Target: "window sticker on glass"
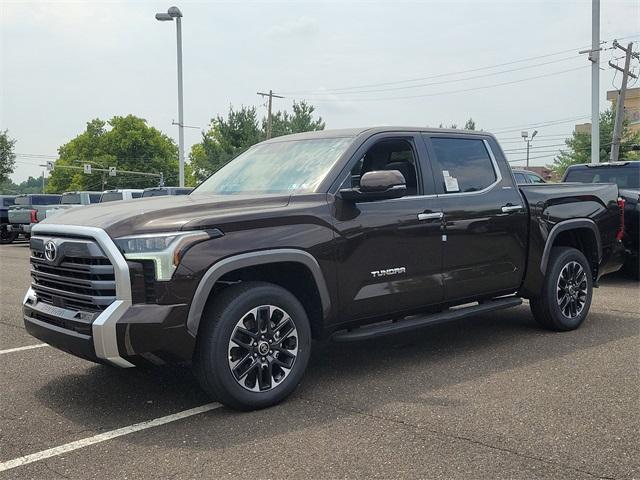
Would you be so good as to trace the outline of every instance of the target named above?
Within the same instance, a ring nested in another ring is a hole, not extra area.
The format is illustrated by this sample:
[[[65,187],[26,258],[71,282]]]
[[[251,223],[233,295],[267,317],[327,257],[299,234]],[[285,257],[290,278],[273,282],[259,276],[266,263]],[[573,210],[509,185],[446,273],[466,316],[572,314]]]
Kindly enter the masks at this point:
[[[445,183],[445,187],[447,192],[458,192],[460,191],[458,183],[457,178],[453,177],[450,175],[448,170],[443,170],[443,175]]]

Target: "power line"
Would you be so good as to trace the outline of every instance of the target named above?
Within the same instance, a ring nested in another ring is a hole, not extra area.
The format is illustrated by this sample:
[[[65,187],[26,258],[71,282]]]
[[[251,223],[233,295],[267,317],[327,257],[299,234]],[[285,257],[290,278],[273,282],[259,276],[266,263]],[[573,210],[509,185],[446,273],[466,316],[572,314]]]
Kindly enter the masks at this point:
[[[313,101],[320,104],[324,103],[347,102],[363,102],[412,99],[429,97],[445,95],[449,94],[462,93],[508,85],[520,83],[536,79],[549,77],[583,69],[588,68],[588,66],[581,66],[575,68],[553,72],[550,72],[546,74],[523,78],[521,79],[494,84],[476,87],[439,92],[406,96],[392,97],[364,98],[340,99],[333,99],[315,100]]]
[[[477,75],[456,79],[450,79],[433,82],[414,85],[408,85],[385,88],[353,91],[326,91],[332,95],[337,95],[371,93],[402,90],[409,89],[422,88],[422,87],[461,82],[494,76],[538,67],[555,63],[564,62],[573,59],[579,59],[581,58],[572,56],[550,61],[507,70]],[[315,95],[323,96],[323,92],[316,92]],[[313,100],[313,94],[310,99]]]
[[[334,93],[351,90],[357,90],[367,88],[380,87],[433,79],[462,74],[466,73],[470,73],[497,68],[559,55],[564,53],[575,52],[585,47],[584,45],[579,47],[538,55],[491,65],[456,71],[408,79],[366,84],[343,87],[338,87],[323,89],[328,93]],[[318,92],[317,88],[316,90],[305,90],[285,91],[283,95],[313,94]],[[624,37],[617,37],[618,39],[631,38],[637,37],[639,35],[633,35]],[[605,40],[600,43],[603,44],[607,43],[611,40]]]

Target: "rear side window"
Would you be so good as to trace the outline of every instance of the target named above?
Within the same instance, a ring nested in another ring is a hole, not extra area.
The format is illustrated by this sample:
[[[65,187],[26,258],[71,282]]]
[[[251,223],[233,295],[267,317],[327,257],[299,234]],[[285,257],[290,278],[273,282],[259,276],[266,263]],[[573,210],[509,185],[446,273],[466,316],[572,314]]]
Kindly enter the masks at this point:
[[[141,198],[142,196],[142,192],[132,192],[132,198]]]
[[[522,184],[527,183],[527,181],[524,174],[518,173],[514,173],[514,175],[515,179],[518,184]]]
[[[91,203],[98,203],[100,200],[101,194],[97,194],[89,194],[90,202]]]
[[[81,198],[80,194],[74,193],[71,193],[67,194],[63,194],[62,197],[61,203],[64,204],[76,205],[81,203]]]
[[[156,189],[152,190],[148,190],[144,192],[142,196],[144,197],[148,197],[163,196],[168,195],[168,191],[163,189]]]
[[[4,198],[3,201],[3,206],[10,206],[14,205],[14,199],[12,198]]]
[[[440,178],[445,193],[460,193],[480,191],[492,185],[497,179],[493,163],[482,139],[452,138],[432,138],[431,140],[435,153],[435,167],[436,173]]]
[[[528,174],[527,176],[528,176],[531,183],[545,183],[545,181],[540,177],[536,175],[532,174]]]

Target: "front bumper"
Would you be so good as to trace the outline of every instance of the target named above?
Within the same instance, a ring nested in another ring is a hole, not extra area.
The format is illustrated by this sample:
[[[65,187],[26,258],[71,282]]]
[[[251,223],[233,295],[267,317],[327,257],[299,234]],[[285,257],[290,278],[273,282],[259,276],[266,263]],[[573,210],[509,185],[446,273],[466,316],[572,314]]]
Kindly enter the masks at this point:
[[[57,307],[38,300],[34,291],[29,289],[23,305],[24,322],[27,332],[45,343],[81,358],[100,363],[110,364],[125,368],[148,363],[158,364],[189,361],[195,346],[195,339],[187,332],[184,321],[187,315],[187,305],[149,305],[145,304],[125,306],[122,302],[117,301],[104,311],[95,316],[78,311]]]
[[[112,302],[100,311],[87,311],[77,306],[68,290],[63,292],[49,284],[33,284],[25,296],[23,303],[24,322],[27,331],[37,338],[53,346],[82,358],[126,368],[142,363],[160,363],[190,360],[196,341],[187,331],[186,324],[188,309],[187,304],[169,305],[145,304],[133,304],[131,278],[128,264],[106,232],[100,228],[49,224],[45,223],[34,226],[31,238],[32,249],[46,241],[55,243],[62,252],[68,251],[73,257],[77,252],[98,251],[102,258],[107,258],[113,268],[110,282],[115,285],[115,296]],[[63,255],[62,263],[38,261],[40,266],[65,268]],[[67,297],[60,304],[50,297],[59,291]],[[31,273],[56,280],[60,275],[45,274],[36,270]],[[83,284],[103,283],[83,280]]]

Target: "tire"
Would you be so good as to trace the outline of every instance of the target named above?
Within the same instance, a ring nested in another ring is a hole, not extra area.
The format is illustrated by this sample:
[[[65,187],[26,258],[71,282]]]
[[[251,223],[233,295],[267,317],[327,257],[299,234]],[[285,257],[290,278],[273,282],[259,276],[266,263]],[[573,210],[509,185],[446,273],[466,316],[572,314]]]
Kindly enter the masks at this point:
[[[590,265],[583,253],[574,248],[562,247],[557,247],[552,249],[541,295],[530,300],[530,307],[534,317],[538,324],[547,329],[557,331],[569,331],[578,328],[585,319],[589,311],[593,292],[593,282]]]
[[[202,388],[210,395],[228,407],[243,411],[260,409],[280,403],[293,392],[303,377],[310,356],[311,344],[311,330],[304,307],[290,292],[279,286],[263,282],[244,282],[224,289],[205,309],[197,339],[193,365],[194,372]]]
[[[0,244],[9,244],[13,242],[16,238],[17,236],[16,232],[9,232],[6,227],[2,227],[0,230]]]

